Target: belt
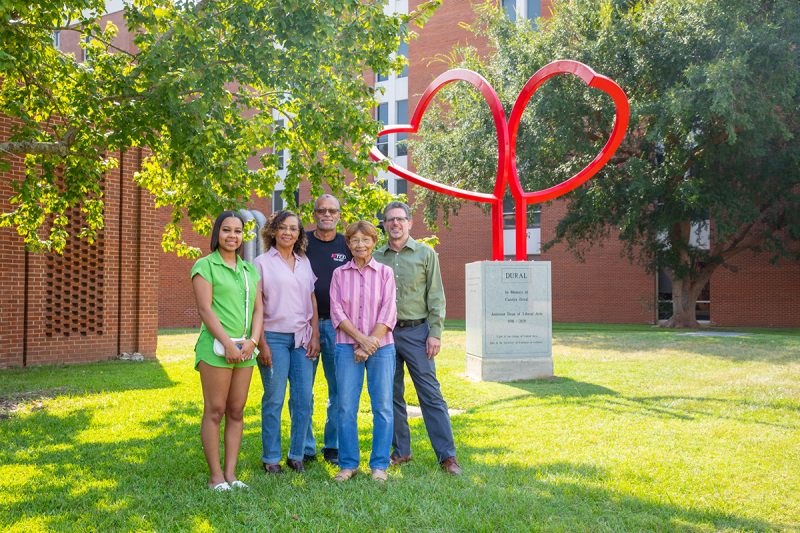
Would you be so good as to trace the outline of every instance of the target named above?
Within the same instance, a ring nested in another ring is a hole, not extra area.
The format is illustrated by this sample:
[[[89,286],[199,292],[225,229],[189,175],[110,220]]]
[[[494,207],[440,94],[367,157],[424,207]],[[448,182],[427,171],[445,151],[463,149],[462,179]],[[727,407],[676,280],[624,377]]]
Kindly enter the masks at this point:
[[[415,327],[424,323],[427,321],[427,318],[421,318],[423,319],[411,320],[397,320],[396,327],[402,328],[409,327]]]
[[[318,317],[319,320],[330,320],[331,318],[332,317],[328,314],[319,314]]]

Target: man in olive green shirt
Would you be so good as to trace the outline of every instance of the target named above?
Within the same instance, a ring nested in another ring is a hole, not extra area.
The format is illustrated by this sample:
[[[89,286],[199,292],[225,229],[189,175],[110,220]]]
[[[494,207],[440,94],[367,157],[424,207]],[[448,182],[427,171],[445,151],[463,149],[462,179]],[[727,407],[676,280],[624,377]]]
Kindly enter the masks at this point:
[[[376,261],[391,267],[394,272],[397,291],[397,321],[393,334],[396,351],[396,363],[393,400],[394,424],[392,464],[398,465],[412,460],[411,443],[404,392],[404,365],[407,365],[418,396],[426,428],[438,461],[446,472],[457,475],[462,473],[456,458],[456,452],[447,405],[443,398],[436,374],[434,359],[440,350],[445,310],[445,299],[437,255],[431,247],[410,238],[409,231],[413,224],[409,207],[403,202],[390,202],[384,210],[384,225],[390,242],[372,254]]]

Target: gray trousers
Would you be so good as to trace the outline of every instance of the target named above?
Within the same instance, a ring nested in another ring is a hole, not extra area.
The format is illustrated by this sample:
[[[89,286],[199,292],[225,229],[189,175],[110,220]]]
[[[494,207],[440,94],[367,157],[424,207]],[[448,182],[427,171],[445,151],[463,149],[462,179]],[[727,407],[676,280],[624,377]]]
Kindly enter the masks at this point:
[[[396,351],[396,366],[394,379],[393,402],[394,425],[393,440],[393,455],[401,457],[411,455],[411,440],[405,399],[404,366],[407,365],[418,396],[424,422],[433,449],[439,462],[456,455],[456,451],[447,404],[443,398],[436,374],[434,359],[429,360],[426,351],[426,340],[430,331],[427,322],[415,327],[395,328],[393,332]]]

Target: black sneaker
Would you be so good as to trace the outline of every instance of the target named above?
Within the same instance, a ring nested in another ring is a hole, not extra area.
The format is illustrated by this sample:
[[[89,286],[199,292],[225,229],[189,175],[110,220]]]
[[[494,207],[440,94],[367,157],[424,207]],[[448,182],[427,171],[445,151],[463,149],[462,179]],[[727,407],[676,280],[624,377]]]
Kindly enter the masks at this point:
[[[329,449],[325,448],[321,451],[323,451],[323,457],[325,461],[331,464],[339,466],[339,456],[338,449]]]
[[[304,464],[311,463],[309,462],[314,462],[316,459],[316,454],[304,454],[303,461]]]

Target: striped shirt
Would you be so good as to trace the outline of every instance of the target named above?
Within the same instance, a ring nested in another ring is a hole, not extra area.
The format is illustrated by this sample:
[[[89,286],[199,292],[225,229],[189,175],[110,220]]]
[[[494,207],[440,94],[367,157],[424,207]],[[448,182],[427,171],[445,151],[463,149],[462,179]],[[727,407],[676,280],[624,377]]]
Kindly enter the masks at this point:
[[[389,330],[379,339],[380,347],[394,343],[392,332],[396,322],[396,288],[392,269],[370,258],[369,263],[360,271],[353,260],[334,270],[330,288],[331,312],[332,325],[336,328],[336,343],[358,345],[356,341],[339,329],[338,325],[347,318],[363,334],[370,335],[377,323],[385,324]]]

